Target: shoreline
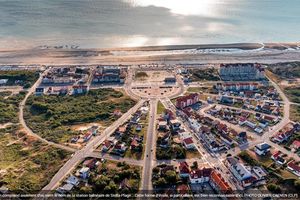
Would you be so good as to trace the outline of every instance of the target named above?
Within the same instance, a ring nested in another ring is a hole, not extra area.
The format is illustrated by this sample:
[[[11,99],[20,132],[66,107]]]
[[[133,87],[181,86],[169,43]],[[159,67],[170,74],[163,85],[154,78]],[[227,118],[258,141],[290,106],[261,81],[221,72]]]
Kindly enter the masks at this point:
[[[0,65],[11,65],[15,64],[32,65],[36,64],[41,65],[61,65],[104,64],[136,64],[149,63],[153,62],[174,64],[187,63],[205,63],[238,62],[252,62],[271,63],[293,61],[300,61],[300,42],[295,42],[293,43],[246,43],[224,44],[189,45],[176,45],[154,46],[119,48],[93,49],[82,49],[78,48],[74,49],[52,48],[48,48],[42,49],[38,48],[17,50],[0,50]]]

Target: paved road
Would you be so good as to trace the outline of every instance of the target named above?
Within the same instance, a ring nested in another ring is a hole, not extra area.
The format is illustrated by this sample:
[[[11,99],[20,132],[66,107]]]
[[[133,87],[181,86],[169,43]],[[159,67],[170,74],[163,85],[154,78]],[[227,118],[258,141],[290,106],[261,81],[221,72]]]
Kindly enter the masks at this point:
[[[142,179],[141,190],[145,190],[144,191],[153,189],[152,188],[152,171],[153,161],[155,158],[155,151],[152,151],[155,149],[156,145],[156,140],[155,127],[157,108],[157,99],[151,99],[150,102],[149,121],[147,133],[147,141],[145,149],[145,154],[143,166]]]
[[[41,73],[39,78],[32,87],[28,90],[26,95],[24,99],[22,101],[19,106],[19,121],[22,126],[25,130],[28,135],[32,136],[37,139],[43,142],[58,148],[73,152],[77,151],[76,150],[76,149],[63,145],[48,141],[32,131],[27,125],[24,119],[24,110],[26,103],[26,102],[30,95],[32,95],[35,91],[35,90],[40,84],[42,80],[42,78],[47,72],[48,74],[49,69],[47,70],[45,70],[42,74]]]
[[[203,161],[198,164],[204,163],[211,167],[211,168],[215,168],[218,172],[222,174],[222,175],[228,182],[232,189],[236,189],[236,185],[232,182],[229,176],[230,173],[222,161],[225,159],[213,153],[209,152],[206,149],[203,145],[204,144],[200,144],[199,139],[196,132],[190,128],[188,124],[184,121],[179,118],[178,118],[182,123],[182,125],[185,129],[191,133],[192,133],[193,140],[196,145],[197,150],[200,152],[201,158]],[[175,113],[176,113],[176,108],[170,100],[171,99],[163,99],[162,102],[164,106],[170,109]],[[242,188],[237,188],[240,189]]]
[[[46,192],[50,190],[54,190],[59,184],[83,159],[92,153],[94,149],[98,147],[108,137],[121,125],[135,112],[140,108],[145,101],[141,100],[133,107],[121,117],[116,121],[101,134],[95,137],[82,149],[78,151],[73,155],[71,159],[66,162],[64,166],[60,168],[60,169],[55,175],[49,183],[49,184],[44,187],[42,191]]]

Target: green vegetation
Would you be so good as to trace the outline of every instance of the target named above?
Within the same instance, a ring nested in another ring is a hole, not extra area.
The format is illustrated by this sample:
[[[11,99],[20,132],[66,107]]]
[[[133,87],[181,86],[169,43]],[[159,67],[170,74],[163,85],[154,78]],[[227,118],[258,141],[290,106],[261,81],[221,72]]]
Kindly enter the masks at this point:
[[[159,101],[157,107],[157,114],[162,114],[164,112],[165,108],[163,104]]]
[[[63,164],[69,156],[69,154],[63,150],[57,149],[44,144],[32,138],[27,136],[22,132],[18,132],[18,126],[12,126],[5,129],[0,129],[0,150],[1,154],[0,159],[0,185],[4,185],[10,189],[19,193],[32,193],[41,190],[51,179]]]
[[[20,103],[24,98],[26,93],[24,92],[20,92],[19,94],[11,96],[5,99],[4,97],[0,96],[0,124],[3,123],[9,123],[7,122],[17,123],[18,121],[18,114],[19,108],[18,108]]]
[[[168,146],[164,148],[160,146],[162,138],[158,138],[157,142],[156,157],[158,160],[167,159],[171,159],[175,158],[178,159],[182,159],[186,158],[186,153],[187,153],[185,148],[184,148],[180,145],[175,143]]]
[[[300,86],[295,86],[297,87],[288,87],[284,88],[284,91],[285,93],[288,97],[291,102],[300,103]]]
[[[155,188],[159,188],[170,187],[177,184],[177,183],[180,179],[172,165],[166,165],[162,164],[164,165],[160,165],[154,168],[153,169],[152,181],[153,185]]]
[[[297,181],[297,177],[293,174],[282,167],[277,165],[273,162],[270,165],[270,157],[264,159],[264,163],[263,161],[259,159],[255,159],[250,155],[248,151],[242,151],[239,155],[240,158],[249,165],[252,166],[260,166],[264,168],[268,173],[267,180],[267,188],[270,192],[275,193],[280,193],[281,190],[284,190],[292,192],[296,192],[298,183],[296,183]]]
[[[120,109],[123,114],[134,105],[135,101],[124,95],[122,92],[111,89],[90,90],[87,95],[73,96],[30,96],[27,102],[24,117],[29,127],[36,133],[48,140],[55,142],[65,142],[78,133],[71,130],[70,126],[76,124],[93,122],[98,121],[107,125],[111,124],[116,118],[113,114],[113,110]]]
[[[140,181],[140,173],[141,169],[138,167],[129,165],[124,162],[115,164],[117,163],[111,161],[107,161],[109,162],[102,163],[92,172],[89,178],[88,182],[93,187],[89,188],[95,193],[99,193],[99,191],[103,191],[103,193],[115,194],[119,193],[128,194],[128,193],[133,194],[138,192]],[[82,190],[83,188],[79,189]]]
[[[273,73],[278,76],[281,78],[279,79],[287,79],[300,78],[300,62],[288,62],[286,63],[278,63],[269,65],[268,69]]]
[[[7,85],[19,85],[25,87],[23,88],[28,88],[32,86],[35,83],[39,76],[39,72],[35,71],[27,70],[17,70],[15,71],[0,71],[0,79],[8,79]]]
[[[205,69],[194,69],[190,70],[191,75],[192,73],[191,80],[192,81],[219,81],[220,79],[220,78],[218,74],[218,70],[214,68],[207,68]]]
[[[13,93],[10,91],[3,91],[5,92],[0,92],[0,97],[5,97],[10,95]]]
[[[260,162],[252,158],[247,151],[242,151],[239,155],[240,158],[248,164],[252,166],[260,166],[261,164]]]
[[[291,105],[290,108],[290,118],[291,120],[296,122],[300,122],[300,106],[298,105]]]

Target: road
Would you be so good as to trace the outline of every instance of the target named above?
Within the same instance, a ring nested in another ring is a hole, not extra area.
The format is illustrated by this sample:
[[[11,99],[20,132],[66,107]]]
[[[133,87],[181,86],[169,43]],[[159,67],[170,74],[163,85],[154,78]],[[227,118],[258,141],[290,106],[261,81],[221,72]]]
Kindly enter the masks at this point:
[[[200,144],[196,146],[196,148],[200,153],[202,161],[201,163],[199,164],[204,163],[211,167],[212,168],[216,169],[219,173],[221,173],[223,177],[227,180],[232,189],[236,189],[236,185],[232,182],[229,176],[230,173],[226,167],[223,162],[224,158],[219,157],[215,154],[209,152],[206,149],[199,141],[199,139],[196,132],[190,128],[186,121],[181,120],[183,119],[177,118],[182,122],[182,126],[188,131],[192,134],[193,140],[195,144]],[[161,101],[165,107],[171,109],[175,114],[176,112],[176,108],[170,100],[171,99],[163,99]],[[204,152],[207,152],[207,153],[204,154]],[[242,188],[237,188],[240,189]]]
[[[150,102],[149,121],[147,133],[147,141],[145,149],[145,154],[143,166],[141,190],[144,191],[148,191],[152,189],[152,173],[153,159],[154,161],[156,155],[154,150],[156,146],[156,139],[155,128],[157,109],[157,103],[158,103],[157,99],[151,99]]]
[[[50,182],[44,187],[42,191],[49,192],[50,190],[54,190],[59,184],[84,158],[90,155],[93,151],[95,149],[106,139],[121,125],[134,113],[140,108],[145,101],[141,100],[133,107],[129,110],[121,117],[117,120],[110,126],[101,134],[95,137],[83,148],[75,153],[71,158],[71,159],[66,162],[64,166],[60,168],[60,169],[54,176]]]
[[[52,142],[45,139],[40,136],[32,131],[27,125],[24,119],[24,110],[26,103],[26,102],[30,95],[32,95],[40,84],[44,75],[48,73],[49,69],[48,69],[43,72],[35,83],[27,92],[27,93],[22,101],[19,106],[19,121],[21,125],[25,130],[28,135],[32,136],[37,139],[45,143],[53,146],[58,148],[73,152],[74,152],[78,149],[76,149],[63,145]]]

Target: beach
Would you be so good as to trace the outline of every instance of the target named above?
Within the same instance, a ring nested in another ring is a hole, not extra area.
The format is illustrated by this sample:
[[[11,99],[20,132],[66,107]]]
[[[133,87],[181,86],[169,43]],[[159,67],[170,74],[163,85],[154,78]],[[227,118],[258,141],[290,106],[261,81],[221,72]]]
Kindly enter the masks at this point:
[[[109,64],[143,64],[147,63],[184,64],[218,63],[239,62],[279,63],[278,62],[300,61],[300,43],[267,43],[263,44],[257,43],[237,43],[234,44],[183,45],[156,46],[125,48],[86,49],[46,48],[21,49],[15,50],[0,50],[0,65],[7,65],[86,65]]]

